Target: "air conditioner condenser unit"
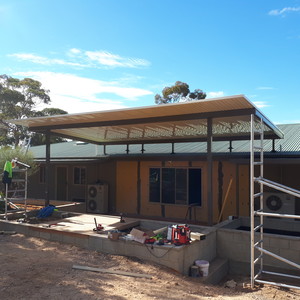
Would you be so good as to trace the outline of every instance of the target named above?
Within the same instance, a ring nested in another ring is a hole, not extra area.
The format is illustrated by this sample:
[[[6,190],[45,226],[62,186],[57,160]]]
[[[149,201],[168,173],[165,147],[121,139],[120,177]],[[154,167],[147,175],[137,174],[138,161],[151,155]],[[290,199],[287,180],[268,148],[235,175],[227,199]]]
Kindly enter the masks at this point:
[[[89,213],[100,213],[104,214],[108,213],[108,185],[106,184],[97,184],[93,185],[88,185],[87,194],[86,211]]]
[[[264,212],[276,213],[283,214],[287,214],[294,215],[295,213],[295,197],[291,195],[285,193],[275,192],[265,192],[264,195]]]

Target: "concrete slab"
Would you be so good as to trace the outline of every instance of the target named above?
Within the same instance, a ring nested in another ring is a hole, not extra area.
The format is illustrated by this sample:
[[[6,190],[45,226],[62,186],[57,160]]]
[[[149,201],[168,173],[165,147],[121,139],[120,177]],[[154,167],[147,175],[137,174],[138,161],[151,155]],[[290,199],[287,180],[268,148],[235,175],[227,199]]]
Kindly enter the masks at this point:
[[[54,230],[66,232],[76,232],[82,234],[96,234],[92,231],[95,227],[95,219],[96,217],[97,224],[101,224],[104,228],[105,231],[114,230],[125,230],[139,225],[140,221],[141,220],[129,218],[123,218],[125,222],[120,224],[120,218],[115,216],[99,215],[82,214],[78,214],[70,213],[68,217],[41,221],[41,222],[35,225],[35,227],[50,228]]]

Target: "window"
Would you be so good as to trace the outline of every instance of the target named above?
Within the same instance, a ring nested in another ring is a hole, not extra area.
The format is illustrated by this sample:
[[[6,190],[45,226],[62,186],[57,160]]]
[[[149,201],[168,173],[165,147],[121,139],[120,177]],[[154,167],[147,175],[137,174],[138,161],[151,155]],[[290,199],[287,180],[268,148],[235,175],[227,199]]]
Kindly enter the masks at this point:
[[[86,183],[86,168],[84,167],[74,167],[74,184],[81,184],[81,185]]]
[[[168,204],[175,204],[188,205],[192,204],[196,205],[201,206],[201,169],[197,168],[149,168],[149,201],[152,202]]]
[[[46,170],[45,166],[42,166],[42,164],[39,168],[39,182],[42,184],[46,182]]]

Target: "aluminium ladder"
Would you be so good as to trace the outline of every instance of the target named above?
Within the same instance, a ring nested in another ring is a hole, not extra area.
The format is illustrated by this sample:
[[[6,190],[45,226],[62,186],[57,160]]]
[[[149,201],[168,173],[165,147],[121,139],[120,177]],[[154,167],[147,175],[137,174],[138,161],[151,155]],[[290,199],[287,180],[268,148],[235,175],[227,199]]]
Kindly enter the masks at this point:
[[[7,204],[10,202],[24,201],[24,203],[25,219],[27,216],[27,189],[28,179],[27,168],[24,169],[15,169],[14,168],[13,173],[18,174],[20,174],[19,178],[13,178],[12,180],[11,187],[10,189],[7,183],[5,186],[5,217],[6,221],[8,219],[7,214]]]
[[[254,287],[255,282],[274,285],[282,287],[300,289],[300,286],[291,285],[263,280],[259,278],[263,274],[287,277],[300,280],[300,277],[292,275],[266,271],[263,269],[264,265],[263,261],[264,255],[268,255],[274,258],[290,265],[300,270],[300,265],[269,251],[264,248],[264,217],[269,216],[280,218],[300,219],[300,215],[293,215],[265,212],[264,211],[264,185],[299,198],[300,198],[300,191],[288,187],[266,179],[263,177],[264,155],[264,150],[263,146],[264,142],[264,124],[262,119],[256,120],[253,114],[251,116],[250,150],[250,221],[251,225],[250,242],[251,287]],[[259,209],[256,210],[254,204],[256,198],[259,198]],[[257,194],[254,187],[258,184],[259,186],[259,191]],[[259,264],[259,270],[256,274],[255,269],[256,264]],[[258,217],[259,221],[257,225],[255,222],[255,217]],[[300,202],[300,199],[295,199]],[[256,157],[255,154],[259,154]],[[257,257],[257,251],[259,254]]]

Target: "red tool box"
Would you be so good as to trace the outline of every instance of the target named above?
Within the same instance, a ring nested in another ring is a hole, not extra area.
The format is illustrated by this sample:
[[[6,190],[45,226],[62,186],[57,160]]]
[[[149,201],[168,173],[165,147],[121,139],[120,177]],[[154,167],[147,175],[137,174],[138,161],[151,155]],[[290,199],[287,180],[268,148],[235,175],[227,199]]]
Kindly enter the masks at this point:
[[[172,242],[176,245],[188,244],[190,241],[190,227],[185,224],[181,225],[173,225],[172,228],[172,232],[171,239],[172,237]]]

